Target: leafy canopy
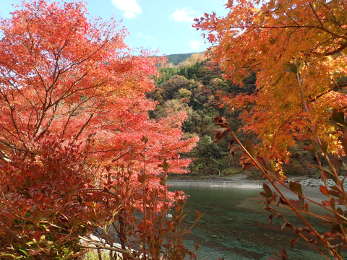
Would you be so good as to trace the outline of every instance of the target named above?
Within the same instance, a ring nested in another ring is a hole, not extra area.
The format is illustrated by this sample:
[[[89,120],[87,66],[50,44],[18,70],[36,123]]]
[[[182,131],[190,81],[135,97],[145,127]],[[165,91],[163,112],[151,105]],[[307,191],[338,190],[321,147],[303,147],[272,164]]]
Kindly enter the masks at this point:
[[[243,107],[251,103],[241,116],[245,123],[244,131],[256,133],[262,142],[258,147],[263,157],[276,158],[284,161],[288,159],[288,148],[295,145],[298,140],[311,140],[318,137],[328,147],[331,152],[339,155],[343,154],[341,139],[342,132],[341,125],[332,124],[330,120],[333,110],[341,114],[346,113],[347,98],[342,89],[346,87],[347,59],[347,3],[343,0],[290,0],[253,1],[247,0],[233,1],[229,0],[226,6],[229,10],[228,16],[219,18],[216,14],[207,14],[196,21],[195,27],[206,31],[206,37],[215,45],[211,49],[211,55],[219,63],[229,79],[237,83],[241,83],[245,76],[255,71],[257,76],[257,90],[255,94],[249,95],[240,95],[232,99],[225,99],[225,103],[233,107]]]
[[[157,105],[146,97],[146,92],[155,89],[151,76],[156,73],[156,59],[147,57],[144,53],[135,57],[123,42],[125,31],[115,21],[106,22],[101,20],[87,21],[86,8],[81,2],[56,2],[37,0],[24,2],[8,19],[0,19],[0,121],[0,231],[0,257],[20,257],[36,255],[40,258],[52,259],[61,257],[67,259],[76,258],[81,250],[78,235],[87,235],[98,226],[103,226],[111,222],[121,223],[118,234],[122,239],[122,247],[133,247],[132,243],[143,245],[141,254],[159,256],[165,236],[174,230],[174,224],[167,223],[166,215],[173,205],[183,199],[182,194],[169,192],[165,184],[167,172],[183,173],[191,160],[181,157],[181,153],[188,152],[195,144],[197,138],[184,138],[180,128],[186,116],[181,112],[156,120],[150,119],[147,113]],[[157,233],[152,231],[166,224],[173,226]],[[144,215],[142,219],[135,218],[140,214]],[[173,247],[166,246],[168,253]]]

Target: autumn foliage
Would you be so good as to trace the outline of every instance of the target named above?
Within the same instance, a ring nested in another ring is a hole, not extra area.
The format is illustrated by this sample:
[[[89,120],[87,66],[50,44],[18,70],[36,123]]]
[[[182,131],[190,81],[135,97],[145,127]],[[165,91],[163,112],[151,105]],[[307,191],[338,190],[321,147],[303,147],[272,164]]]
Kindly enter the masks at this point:
[[[277,158],[283,161],[289,158],[288,148],[294,146],[298,140],[312,139],[312,136],[317,136],[329,146],[329,150],[339,155],[343,154],[340,138],[342,134],[340,127],[331,124],[330,119],[333,110],[346,111],[346,95],[340,91],[346,86],[346,50],[347,46],[346,27],[346,1],[270,1],[266,3],[259,1],[228,1],[227,7],[231,12],[224,18],[218,18],[215,14],[207,15],[196,22],[196,27],[207,31],[206,36],[216,46],[212,48],[213,57],[220,63],[228,78],[237,83],[241,83],[244,78],[252,72],[257,72],[257,92],[251,95],[242,95],[224,101],[236,108],[243,107],[249,104],[255,104],[244,111],[241,117],[245,123],[244,131],[255,133],[262,141],[258,148],[262,155],[271,158]]]
[[[341,251],[346,249],[347,242],[346,231],[346,193],[343,183],[345,174],[341,169],[347,153],[347,124],[346,120],[347,98],[346,94],[347,58],[347,2],[343,0],[311,0],[271,1],[229,0],[226,5],[229,12],[225,17],[218,17],[214,12],[196,20],[195,28],[206,31],[205,37],[214,45],[210,50],[210,57],[220,64],[227,78],[236,83],[242,84],[245,77],[251,73],[257,73],[256,91],[251,94],[224,97],[224,104],[233,109],[243,109],[240,117],[244,123],[243,132],[254,135],[259,139],[252,147],[243,145],[226,121],[220,117],[216,121],[224,133],[230,133],[246,154],[249,161],[259,169],[271,185],[272,189],[265,185],[263,194],[266,198],[266,209],[271,212],[271,218],[278,217],[284,221],[283,228],[291,228],[302,239],[313,245],[316,249],[337,259],[343,259]],[[315,157],[316,165],[324,184],[320,189],[326,199],[321,202],[311,200],[305,197],[300,184],[295,182],[285,183],[286,178],[282,166],[290,160],[292,150],[299,146],[311,151]],[[279,211],[275,210],[276,205],[286,205],[303,223],[299,228],[291,224]],[[307,214],[313,216],[332,227],[330,232],[319,232],[307,218]],[[299,200],[293,201],[289,199],[283,189],[295,193]],[[324,213],[320,214],[309,208],[312,203],[324,209]],[[333,179],[336,185],[332,187],[327,186],[327,179]],[[286,257],[283,252],[282,259]]]
[[[38,259],[77,258],[82,251],[78,236],[88,235],[97,227],[113,221],[121,226],[116,230],[123,248],[131,246],[127,238],[129,231],[141,235],[137,242],[142,245],[141,251],[148,255],[161,255],[161,246],[150,240],[155,225],[154,218],[160,214],[164,217],[174,204],[184,198],[182,194],[168,192],[164,182],[168,172],[183,173],[190,161],[181,157],[181,153],[187,152],[195,145],[196,139],[183,137],[180,127],[185,118],[183,113],[174,114],[158,120],[150,120],[147,112],[155,108],[155,103],[147,99],[145,93],[155,88],[149,76],[156,73],[156,59],[147,57],[144,53],[134,56],[124,43],[125,30],[114,21],[108,22],[97,20],[91,22],[86,19],[87,10],[82,3],[50,2],[42,0],[26,2],[12,14],[11,18],[0,20],[1,35],[0,44],[0,160],[0,258],[23,258],[31,256]],[[134,214],[145,214],[143,218],[134,221]],[[165,230],[174,231],[175,226]]]

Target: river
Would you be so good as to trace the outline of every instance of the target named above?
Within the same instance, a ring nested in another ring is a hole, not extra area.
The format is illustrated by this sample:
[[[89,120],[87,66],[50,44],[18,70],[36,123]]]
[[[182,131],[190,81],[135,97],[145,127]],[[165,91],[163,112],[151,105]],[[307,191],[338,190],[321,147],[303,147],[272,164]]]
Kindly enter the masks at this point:
[[[215,259],[234,260],[245,260],[254,259],[267,260],[283,248],[286,248],[289,258],[295,260],[315,260],[326,259],[311,249],[307,248],[305,244],[300,244],[291,250],[290,245],[290,240],[295,237],[290,231],[280,231],[279,225],[269,224],[268,213],[263,210],[263,199],[259,193],[261,190],[259,185],[255,184],[249,185],[241,184],[190,182],[171,181],[169,184],[171,190],[183,190],[189,197],[186,206],[187,222],[192,223],[195,210],[202,212],[203,216],[198,225],[187,238],[186,243],[191,247],[196,243],[200,244],[199,250],[197,251],[199,260],[211,260]]]

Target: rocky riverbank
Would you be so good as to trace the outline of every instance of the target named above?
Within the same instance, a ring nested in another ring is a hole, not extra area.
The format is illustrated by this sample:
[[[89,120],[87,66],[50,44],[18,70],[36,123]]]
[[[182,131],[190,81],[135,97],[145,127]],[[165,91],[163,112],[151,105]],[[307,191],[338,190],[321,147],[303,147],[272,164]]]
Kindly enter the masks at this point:
[[[303,177],[291,178],[288,179],[299,182],[302,186],[314,187],[318,187],[324,185],[324,181],[318,178],[312,178],[304,176]],[[327,182],[327,186],[331,187],[336,185],[334,180],[332,179],[328,179]],[[347,188],[347,180],[344,180],[345,177],[343,176],[339,176],[340,181],[344,181],[344,186],[346,190]]]

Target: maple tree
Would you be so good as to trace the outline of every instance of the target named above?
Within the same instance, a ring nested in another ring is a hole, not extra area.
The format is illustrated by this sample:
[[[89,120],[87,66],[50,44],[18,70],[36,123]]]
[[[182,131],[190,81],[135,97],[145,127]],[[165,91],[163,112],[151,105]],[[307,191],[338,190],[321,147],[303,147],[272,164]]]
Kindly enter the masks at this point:
[[[338,128],[331,125],[329,121],[333,110],[341,112],[346,111],[346,95],[340,91],[345,86],[347,37],[346,38],[346,1],[272,1],[266,2],[245,0],[236,2],[228,1],[229,14],[224,18],[218,18],[215,14],[207,15],[196,22],[196,28],[208,31],[206,36],[215,46],[211,49],[213,57],[220,63],[228,78],[237,83],[241,83],[244,78],[252,72],[257,72],[257,92],[250,95],[240,95],[233,99],[225,99],[226,103],[237,108],[250,104],[256,104],[250,109],[245,109],[241,117],[245,123],[244,131],[256,133],[263,142],[258,150],[263,150],[262,156],[280,159],[284,162],[289,156],[288,147],[293,146],[297,140],[311,139],[312,136],[317,136],[329,145],[329,150],[339,155],[343,153],[339,137],[341,133]]]
[[[340,175],[341,164],[347,152],[347,126],[346,122],[347,100],[346,90],[347,60],[347,2],[343,0],[298,0],[284,1],[280,0],[260,1],[241,0],[237,1],[229,0],[226,5],[229,12],[225,17],[218,17],[214,12],[196,20],[195,27],[206,31],[205,37],[213,44],[210,50],[210,55],[214,61],[219,63],[227,78],[242,85],[244,77],[252,73],[256,73],[256,93],[224,97],[224,104],[233,109],[243,108],[240,118],[244,121],[243,132],[257,135],[259,142],[252,147],[243,145],[224,119],[218,118],[216,122],[221,128],[220,137],[229,132],[247,155],[249,161],[258,168],[270,183],[275,192],[265,185],[263,194],[266,198],[266,209],[271,212],[271,217],[281,217],[284,221],[284,227],[292,228],[302,239],[317,246],[318,251],[321,245],[329,254],[337,259],[343,259],[340,249],[346,247],[345,212],[336,205],[346,205],[346,193]],[[290,149],[299,144],[314,152],[321,178],[325,184],[319,189],[326,198],[323,202],[313,201],[303,195],[301,184],[294,182],[286,183],[282,167],[290,158]],[[288,206],[302,222],[304,227],[295,227],[279,212],[274,209],[276,204]],[[332,226],[332,232],[320,233],[305,216],[311,215]],[[308,201],[323,208],[327,214],[320,215],[309,209]],[[298,194],[298,201],[291,201],[278,186]],[[336,185],[330,188],[326,183],[329,178],[333,179]]]
[[[80,2],[53,2],[37,0],[22,3],[9,19],[1,19],[0,57],[0,107],[1,111],[0,140],[0,235],[0,257],[10,258],[31,256],[41,258],[60,257],[65,259],[76,258],[82,251],[78,236],[89,235],[97,225],[102,226],[113,221],[123,226],[118,231],[123,249],[127,247],[127,228],[132,230],[131,235],[142,234],[142,254],[157,256],[164,249],[147,237],[154,236],[155,216],[165,216],[173,206],[184,198],[183,194],[169,192],[165,184],[167,172],[183,173],[190,160],[181,157],[181,153],[188,152],[195,144],[198,138],[184,138],[180,128],[186,116],[181,112],[156,120],[149,119],[148,111],[153,110],[156,104],[144,95],[155,87],[150,76],[156,73],[157,60],[144,54],[134,56],[124,43],[125,30],[114,21],[106,22],[99,19],[91,22],[86,18],[87,8]],[[140,220],[134,221],[136,212],[146,215]],[[173,232],[175,227],[165,229]]]

